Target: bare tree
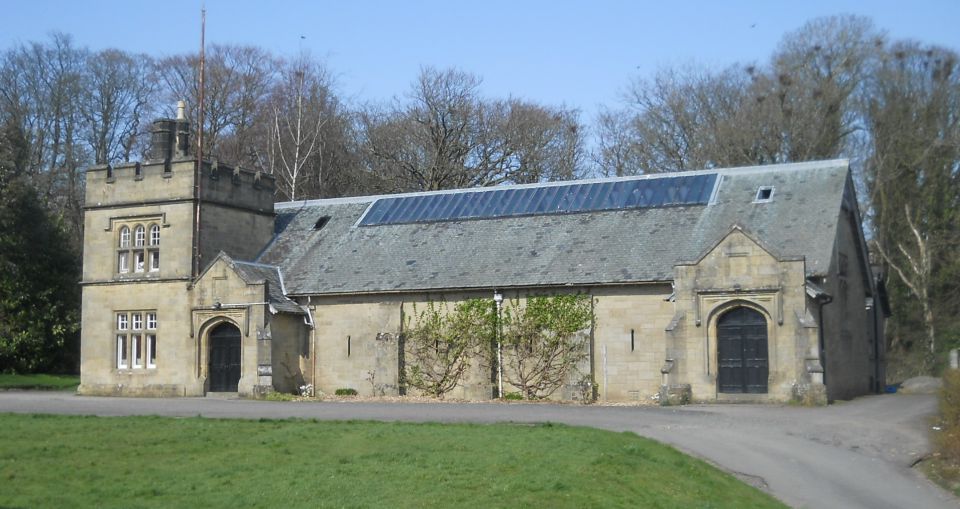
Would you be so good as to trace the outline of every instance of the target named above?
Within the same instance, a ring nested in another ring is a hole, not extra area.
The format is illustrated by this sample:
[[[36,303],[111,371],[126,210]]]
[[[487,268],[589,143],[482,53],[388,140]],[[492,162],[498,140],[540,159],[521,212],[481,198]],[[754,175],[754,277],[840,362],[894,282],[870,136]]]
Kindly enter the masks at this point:
[[[130,55],[118,50],[105,50],[88,57],[82,88],[82,112],[88,133],[85,139],[92,149],[96,165],[119,161],[129,161],[141,130],[141,122],[149,120],[156,87],[151,59],[144,55]]]
[[[424,67],[415,83],[406,103],[397,102],[392,108],[368,107],[359,118],[369,168],[394,180],[396,190],[430,190],[493,185],[508,182],[530,182],[573,178],[581,173],[583,134],[576,110],[548,107],[513,99],[487,101],[479,96],[480,79],[474,75],[453,69],[442,71]]]
[[[849,137],[862,127],[860,115],[853,103],[875,69],[885,42],[885,35],[876,29],[868,18],[849,15],[817,18],[805,23],[800,29],[785,36],[773,58],[766,89],[769,97],[774,98],[775,114],[782,138],[780,156],[783,160],[798,161],[836,157]]]
[[[477,91],[481,81],[477,76],[455,70],[439,71],[425,67],[414,84],[407,105],[397,105],[390,111],[369,109],[362,117],[366,146],[376,170],[390,174],[399,188],[415,190],[435,190],[469,185],[469,180],[463,170],[469,154],[476,144],[472,134],[476,131],[474,111],[478,102]]]
[[[250,158],[247,148],[256,119],[264,106],[277,69],[277,60],[264,49],[247,46],[215,45],[206,52],[204,136],[207,151],[234,164],[246,163]],[[157,63],[157,70],[163,87],[167,113],[171,115],[178,100],[185,100],[188,106],[187,116],[195,126],[199,109],[199,54],[189,54],[164,58]]]
[[[836,157],[841,154],[848,139],[862,126],[854,104],[865,78],[873,67],[883,38],[865,18],[849,17],[818,18],[786,36],[768,65],[738,65],[712,72],[695,69],[663,69],[651,79],[633,81],[625,95],[627,106],[625,111],[604,112],[598,120],[600,143],[595,158],[604,174],[621,174],[699,169],[724,166],[779,163]]]
[[[482,119],[494,119],[491,123],[480,130],[481,136],[478,146],[477,161],[474,167],[478,170],[484,170],[484,181],[480,185],[490,185],[504,182],[527,183],[573,179],[583,175],[583,130],[580,125],[577,111],[550,107],[514,99],[504,101],[487,101],[478,110]]]
[[[875,246],[885,264],[898,277],[891,279],[891,290],[897,295],[900,283],[919,306],[919,319],[914,321],[925,331],[925,342],[931,355],[936,351],[938,324],[942,317],[950,317],[957,302],[955,276],[960,270],[960,258],[955,254],[960,247],[957,226],[960,221],[960,183],[956,170],[960,165],[960,68],[960,58],[954,51],[910,43],[896,43],[886,49],[880,67],[872,76],[865,98],[865,121],[871,135],[864,173],[870,200],[870,210],[875,232]],[[910,334],[912,313],[908,312],[894,322],[894,337]],[[901,308],[911,309],[915,304],[903,298]]]
[[[291,200],[324,197],[348,194],[364,188],[354,154],[350,115],[334,91],[334,81],[325,65],[311,57],[308,53],[301,53],[295,60],[283,64],[278,77],[271,89],[266,113],[252,137],[251,147],[256,157],[255,165],[277,176],[279,198]]]
[[[603,176],[623,176],[636,174],[644,171],[644,166],[640,158],[641,149],[638,145],[641,139],[631,130],[634,118],[629,110],[604,108],[598,115],[596,121],[596,141],[597,147],[592,154],[593,162]]]
[[[35,42],[13,48],[4,55],[0,75],[0,105],[7,122],[11,122],[23,135],[29,155],[24,171],[29,180],[56,214],[64,219],[69,231],[71,241],[78,247],[82,236],[82,217],[83,189],[82,168],[89,162],[88,149],[83,140],[84,127],[80,99],[87,52],[74,46],[70,37],[63,34],[53,34],[47,44]]]
[[[313,64],[305,54],[301,54],[291,65],[283,70],[280,84],[274,93],[273,110],[273,149],[270,155],[274,174],[278,176],[280,184],[279,191],[290,200],[296,200],[298,188],[302,188],[308,162],[315,154],[322,162],[323,150],[322,127],[327,120],[322,107],[323,98],[328,88],[324,70]],[[323,182],[322,163],[317,171],[317,180]]]

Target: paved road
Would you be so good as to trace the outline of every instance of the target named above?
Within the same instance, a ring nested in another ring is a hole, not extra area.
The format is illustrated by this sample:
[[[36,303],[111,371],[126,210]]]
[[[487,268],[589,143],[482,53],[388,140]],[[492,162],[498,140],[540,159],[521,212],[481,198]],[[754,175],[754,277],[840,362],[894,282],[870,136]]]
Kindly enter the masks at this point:
[[[934,396],[883,395],[866,397],[821,408],[804,408],[763,405],[696,405],[670,408],[478,403],[462,404],[329,402],[319,403],[296,403],[204,398],[157,399],[79,397],[66,393],[0,392],[0,412],[81,414],[108,416],[133,415],[201,416],[223,418],[313,418],[325,420],[364,419],[387,421],[492,422],[555,422],[620,431],[630,431],[670,444],[716,464],[795,507],[866,508],[960,508],[960,502],[922,477],[910,466],[928,452],[928,418],[937,408]]]

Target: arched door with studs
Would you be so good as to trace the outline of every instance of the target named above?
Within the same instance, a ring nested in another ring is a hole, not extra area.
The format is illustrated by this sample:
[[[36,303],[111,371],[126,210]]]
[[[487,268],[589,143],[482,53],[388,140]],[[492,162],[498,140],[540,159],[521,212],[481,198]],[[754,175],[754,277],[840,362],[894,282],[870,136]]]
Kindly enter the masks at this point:
[[[209,392],[237,392],[241,369],[241,333],[237,327],[229,323],[222,323],[211,331],[209,337],[210,344],[209,387]]]
[[[718,390],[722,393],[766,393],[768,389],[768,350],[767,321],[761,313],[747,307],[737,307],[720,316],[717,325],[718,364]]]

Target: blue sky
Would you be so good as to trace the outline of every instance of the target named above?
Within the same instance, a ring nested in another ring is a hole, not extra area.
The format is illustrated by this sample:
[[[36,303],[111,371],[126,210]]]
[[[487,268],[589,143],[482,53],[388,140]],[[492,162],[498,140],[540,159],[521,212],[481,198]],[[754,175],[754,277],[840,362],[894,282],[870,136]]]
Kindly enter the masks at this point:
[[[206,0],[208,42],[258,45],[281,55],[293,55],[302,47],[324,59],[337,77],[339,92],[354,102],[386,100],[404,94],[421,65],[460,68],[483,77],[482,93],[494,97],[513,96],[549,104],[564,104],[584,110],[584,121],[590,121],[599,104],[615,105],[622,89],[632,77],[651,75],[659,66],[694,64],[721,67],[736,62],[765,61],[784,34],[814,17],[848,13],[866,15],[894,38],[911,38],[960,50],[960,0],[790,1],[594,1],[590,2],[546,1],[356,1]],[[198,50],[201,0],[88,0],[84,1],[6,0],[0,38],[0,50],[20,42],[43,40],[52,30],[72,34],[77,44],[95,49],[114,47],[159,56]]]

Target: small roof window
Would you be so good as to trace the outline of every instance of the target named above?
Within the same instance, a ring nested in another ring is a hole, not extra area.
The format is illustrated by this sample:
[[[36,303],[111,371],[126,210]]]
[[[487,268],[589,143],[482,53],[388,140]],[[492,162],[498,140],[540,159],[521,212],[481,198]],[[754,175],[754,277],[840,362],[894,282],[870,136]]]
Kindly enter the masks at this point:
[[[331,218],[330,216],[321,216],[316,222],[313,229],[315,230],[319,230],[321,229],[328,223]]]
[[[770,186],[761,186],[758,190],[755,197],[754,203],[764,203],[772,201],[772,199],[774,192],[774,187]]]

